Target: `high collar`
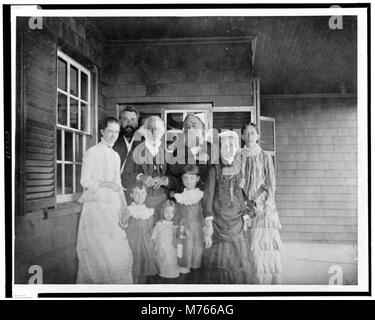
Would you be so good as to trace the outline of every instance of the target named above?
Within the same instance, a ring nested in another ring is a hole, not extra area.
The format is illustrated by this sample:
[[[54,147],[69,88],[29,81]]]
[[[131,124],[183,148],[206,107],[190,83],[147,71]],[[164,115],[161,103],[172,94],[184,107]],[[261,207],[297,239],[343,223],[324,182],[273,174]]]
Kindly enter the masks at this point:
[[[101,139],[101,143],[105,146],[112,149],[113,145],[112,143],[112,145],[107,142],[103,139],[103,136]]]
[[[253,145],[255,146],[250,147],[246,147],[246,146],[242,149],[242,153],[246,156],[254,156],[258,154],[262,151],[261,147],[257,144]]]
[[[173,221],[169,220],[162,219],[161,222],[161,223],[169,225],[173,225]]]

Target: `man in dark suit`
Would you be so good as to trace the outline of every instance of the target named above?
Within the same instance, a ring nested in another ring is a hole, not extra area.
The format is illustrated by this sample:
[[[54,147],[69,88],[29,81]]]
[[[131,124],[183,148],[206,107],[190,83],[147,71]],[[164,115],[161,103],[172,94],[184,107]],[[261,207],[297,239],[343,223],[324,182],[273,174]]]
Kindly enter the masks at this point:
[[[121,174],[122,186],[127,190],[131,184],[135,179],[135,172],[133,172],[133,167],[129,165],[129,156],[131,156],[132,152],[135,148],[141,141],[134,141],[134,134],[138,127],[139,116],[139,112],[131,105],[127,105],[121,112],[119,116],[120,125],[121,125],[119,137],[112,148],[119,154],[121,162]],[[129,192],[125,192],[126,199],[129,205],[131,201],[129,194]]]

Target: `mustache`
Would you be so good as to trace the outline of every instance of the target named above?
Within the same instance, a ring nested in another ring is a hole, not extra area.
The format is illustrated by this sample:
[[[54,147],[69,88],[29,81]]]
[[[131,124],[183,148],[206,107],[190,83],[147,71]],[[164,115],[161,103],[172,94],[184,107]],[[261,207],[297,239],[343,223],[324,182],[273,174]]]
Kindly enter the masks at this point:
[[[130,125],[128,125],[126,126],[121,128],[121,132],[125,134],[131,134],[135,132],[136,128]]]

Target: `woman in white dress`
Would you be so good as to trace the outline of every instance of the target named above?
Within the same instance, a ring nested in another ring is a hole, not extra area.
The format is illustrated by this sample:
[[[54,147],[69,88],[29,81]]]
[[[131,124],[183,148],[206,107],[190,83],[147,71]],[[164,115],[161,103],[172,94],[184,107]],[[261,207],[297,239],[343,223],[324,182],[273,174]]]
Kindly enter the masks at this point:
[[[127,205],[121,185],[120,170],[120,156],[111,148],[119,135],[119,124],[117,119],[109,117],[104,120],[101,127],[102,141],[96,145],[88,149],[84,156],[81,177],[81,185],[86,189],[79,201],[83,204],[80,220],[77,240],[78,268],[77,283],[82,284],[128,284],[133,283],[131,270],[133,261],[132,255],[125,232],[120,226],[120,221]]]

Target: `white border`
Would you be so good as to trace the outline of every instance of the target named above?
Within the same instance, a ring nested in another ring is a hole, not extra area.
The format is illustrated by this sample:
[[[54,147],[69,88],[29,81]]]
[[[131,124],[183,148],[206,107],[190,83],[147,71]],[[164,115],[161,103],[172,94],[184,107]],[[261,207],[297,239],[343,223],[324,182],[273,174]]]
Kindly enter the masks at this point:
[[[367,136],[366,127],[367,113],[367,82],[362,80],[367,78],[367,13],[365,8],[350,8],[346,9],[215,9],[173,10],[75,10],[74,16],[200,16],[288,16],[296,15],[307,16],[358,15],[358,134],[358,246],[358,286],[290,285],[272,286],[246,285],[225,285],[225,291],[230,292],[299,292],[304,291],[315,292],[319,291],[330,292],[349,292],[368,291],[368,259],[367,198],[367,150],[366,146]],[[98,286],[94,285],[13,285],[13,292],[15,297],[36,297],[38,292],[156,292],[214,292],[223,290],[223,285],[105,285]],[[72,16],[72,11],[55,10],[43,11],[39,10],[34,7],[13,7],[11,12],[12,34],[12,83],[15,84],[15,20],[16,16]],[[15,85],[12,85],[12,111],[15,115],[15,100],[16,96]],[[12,138],[15,142],[15,130],[12,130]],[[15,129],[15,118],[12,118],[12,125]],[[12,164],[14,173],[15,160],[13,157]],[[231,300],[242,299],[250,299],[230,297]],[[12,232],[14,238],[14,219]],[[15,146],[13,142],[13,155]],[[13,271],[14,269],[14,256],[13,258]],[[12,186],[14,191],[14,180]],[[208,299],[206,296],[201,299]],[[13,194],[13,204],[15,199]]]

